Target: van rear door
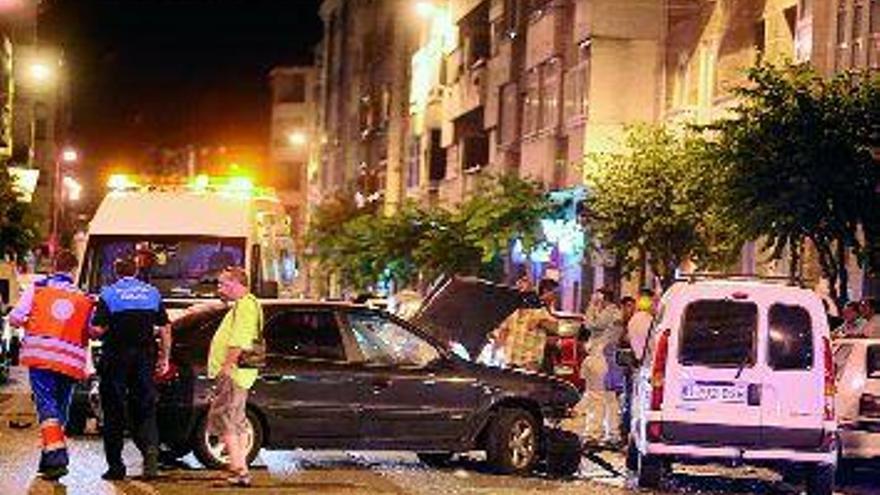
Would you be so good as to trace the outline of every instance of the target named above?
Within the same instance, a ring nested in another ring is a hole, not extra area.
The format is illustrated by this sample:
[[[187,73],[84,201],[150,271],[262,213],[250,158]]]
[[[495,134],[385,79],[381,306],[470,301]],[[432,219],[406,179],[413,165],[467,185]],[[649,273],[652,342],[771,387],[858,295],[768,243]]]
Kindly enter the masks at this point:
[[[667,443],[725,447],[755,447],[760,441],[761,417],[759,394],[763,373],[758,361],[759,337],[759,307],[754,301],[739,300],[717,292],[689,302],[684,308],[677,340],[677,351],[670,355],[665,396],[669,403],[663,406],[663,437]]]
[[[824,315],[818,313],[814,314],[804,305],[794,301],[788,302],[781,301],[769,305],[767,309],[768,335],[767,352],[767,372],[762,391],[762,413],[763,419],[762,444],[763,448],[815,449],[823,443],[824,388],[824,345],[822,328]]]

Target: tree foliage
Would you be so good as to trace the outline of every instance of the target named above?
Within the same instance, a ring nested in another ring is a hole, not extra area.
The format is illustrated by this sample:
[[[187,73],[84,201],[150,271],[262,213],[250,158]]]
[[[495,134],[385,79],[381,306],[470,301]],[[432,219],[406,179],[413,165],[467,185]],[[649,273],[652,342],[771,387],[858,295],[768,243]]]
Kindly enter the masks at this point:
[[[21,257],[36,244],[38,233],[38,220],[30,204],[21,201],[19,194],[14,188],[12,176],[6,166],[0,166],[0,256],[14,256]]]
[[[587,202],[590,227],[600,247],[616,256],[624,273],[640,270],[646,262],[665,284],[670,283],[677,268],[686,260],[691,260],[701,268],[712,269],[726,266],[736,256],[740,243],[736,231],[723,221],[715,198],[721,183],[707,158],[707,149],[704,141],[693,131],[678,131],[662,126],[641,125],[629,128],[621,151],[589,155],[585,172],[588,194]]]
[[[332,198],[317,208],[308,238],[312,250],[322,266],[341,273],[348,284],[358,289],[368,288],[381,279],[392,279],[399,284],[412,283],[420,273],[429,280],[441,275],[464,274],[485,274],[498,264],[513,239],[521,239],[527,248],[538,242],[537,228],[541,217],[549,212],[550,204],[539,184],[512,176],[486,177],[479,188],[480,193],[469,198],[455,209],[428,207],[412,202],[405,203],[394,215],[383,216],[374,211],[364,211],[343,197]]]
[[[815,246],[823,273],[829,280],[837,280],[841,298],[846,296],[846,256],[850,250],[863,258],[878,237],[878,199],[877,188],[880,171],[872,154],[872,146],[877,146],[880,121],[880,84],[865,74],[847,72],[830,79],[821,78],[806,64],[785,67],[759,66],[749,71],[749,83],[736,91],[739,100],[730,117],[713,125],[717,139],[711,149],[726,178],[723,201],[726,215],[749,237],[766,239],[774,258],[780,258],[788,246],[791,253],[797,253],[802,242],[807,239]]]

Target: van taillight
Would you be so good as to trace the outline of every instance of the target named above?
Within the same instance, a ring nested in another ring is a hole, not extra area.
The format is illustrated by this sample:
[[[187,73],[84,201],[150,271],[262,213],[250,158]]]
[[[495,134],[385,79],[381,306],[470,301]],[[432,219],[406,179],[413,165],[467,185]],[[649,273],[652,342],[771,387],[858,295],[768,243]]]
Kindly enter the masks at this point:
[[[654,357],[651,376],[651,410],[657,411],[661,409],[663,400],[665,375],[668,353],[670,330],[666,329],[661,335],[659,339]]]
[[[833,357],[829,337],[823,337],[824,357],[824,419],[830,421],[835,420],[835,397],[836,389],[834,377],[835,377],[834,368]]]
[[[866,393],[866,394],[861,395],[859,403],[859,416],[870,418],[880,418],[880,396]]]

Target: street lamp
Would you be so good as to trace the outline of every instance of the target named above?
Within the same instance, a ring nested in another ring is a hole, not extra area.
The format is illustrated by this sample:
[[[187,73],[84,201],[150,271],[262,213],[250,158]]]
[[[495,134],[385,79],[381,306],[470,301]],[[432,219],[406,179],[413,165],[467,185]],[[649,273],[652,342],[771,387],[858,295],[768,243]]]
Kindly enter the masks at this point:
[[[436,8],[432,1],[426,0],[421,0],[416,2],[414,7],[416,14],[423,18],[427,19],[433,16]]]
[[[308,141],[308,137],[306,133],[300,130],[296,130],[289,133],[287,137],[290,144],[297,147],[306,145]]]

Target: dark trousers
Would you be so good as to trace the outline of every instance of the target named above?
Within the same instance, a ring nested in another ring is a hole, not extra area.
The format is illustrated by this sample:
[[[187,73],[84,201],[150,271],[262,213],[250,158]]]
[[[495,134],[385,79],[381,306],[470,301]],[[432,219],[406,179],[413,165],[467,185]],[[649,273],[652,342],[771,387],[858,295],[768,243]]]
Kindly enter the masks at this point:
[[[67,422],[69,408],[71,401],[75,380],[65,375],[49,370],[29,368],[29,379],[34,399],[41,431],[42,447],[39,469],[62,467],[67,466],[69,461],[63,429]]]
[[[134,442],[143,455],[149,451],[158,449],[159,438],[156,415],[157,392],[153,377],[155,362],[154,353],[141,351],[119,355],[107,349],[102,356],[99,391],[104,418],[102,433],[107,464],[112,469],[123,468],[122,453],[127,414],[131,421],[131,431]]]

